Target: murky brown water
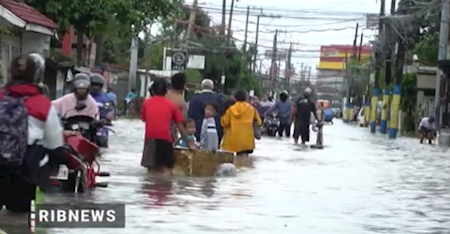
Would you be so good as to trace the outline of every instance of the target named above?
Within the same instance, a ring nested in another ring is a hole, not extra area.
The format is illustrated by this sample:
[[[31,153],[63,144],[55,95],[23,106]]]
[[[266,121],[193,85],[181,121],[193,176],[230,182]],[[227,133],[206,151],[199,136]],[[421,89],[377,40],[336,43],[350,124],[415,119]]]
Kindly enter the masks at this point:
[[[115,124],[116,135],[111,138],[111,148],[103,159],[102,166],[111,172],[109,187],[96,189],[92,194],[78,197],[49,197],[50,202],[65,202],[69,200],[78,200],[100,202],[118,202],[127,204],[127,229],[90,229],[50,230],[46,233],[106,234],[121,233],[139,234],[158,233],[198,234],[229,233],[254,234],[267,233],[350,234],[393,233],[397,234],[418,233],[450,233],[450,178],[448,153],[444,148],[418,144],[418,140],[403,138],[392,141],[378,135],[369,135],[368,130],[345,125],[336,120],[335,126],[326,126],[324,138],[327,147],[323,150],[298,151],[290,139],[264,139],[257,143],[255,168],[241,172],[236,178],[169,178],[149,176],[144,168],[139,167],[142,147],[143,125],[140,121],[121,120]]]

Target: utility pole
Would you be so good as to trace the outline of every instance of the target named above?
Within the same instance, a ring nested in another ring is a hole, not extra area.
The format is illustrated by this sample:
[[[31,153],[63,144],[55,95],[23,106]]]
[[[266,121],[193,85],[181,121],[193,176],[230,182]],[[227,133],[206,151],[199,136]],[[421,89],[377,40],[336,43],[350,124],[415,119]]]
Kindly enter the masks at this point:
[[[357,62],[358,60],[358,65],[360,64],[361,60],[362,48],[363,40],[363,36],[364,36],[362,32],[361,34],[359,48],[358,54],[358,58]]]
[[[353,47],[352,60],[350,64],[348,60],[348,55],[346,52],[346,58],[345,60],[346,64],[346,68],[350,65],[350,66],[354,65],[354,61],[356,61],[358,56],[357,55],[358,50],[357,49],[357,43],[358,37],[359,25],[357,22],[355,30],[355,35],[353,43]],[[351,97],[352,90],[353,78],[354,75],[351,66],[350,68],[351,70],[347,73],[349,73],[347,77],[348,81],[348,104],[352,100]]]
[[[393,96],[391,106],[391,113],[389,135],[389,139],[395,139],[399,128],[399,116],[400,110],[402,82],[403,72],[406,56],[406,47],[405,42],[401,36],[397,36],[396,50],[395,69],[395,81],[393,89]],[[409,6],[405,9],[401,5],[397,12],[408,15],[410,14],[409,10],[415,5],[413,2],[409,2]],[[445,44],[447,44],[448,34],[448,15],[449,9],[448,0],[443,1],[447,3],[445,7],[447,7],[446,9],[447,15],[445,16],[447,21],[444,23],[447,28],[447,34],[445,37]],[[446,56],[447,48],[444,48],[445,53],[444,57]],[[438,126],[440,122],[436,121],[436,126]],[[396,5],[393,2],[392,5]],[[439,74],[438,70],[436,74]],[[437,77],[441,78],[439,75]],[[436,82],[439,84],[441,82]],[[445,3],[442,4],[445,5]]]
[[[191,35],[193,28],[193,27],[195,24],[196,13],[198,2],[198,0],[194,0],[193,5],[191,9],[189,21],[188,27],[187,31],[185,35],[185,39],[189,39]]]
[[[275,70],[276,68],[276,64],[277,46],[277,42],[278,30],[277,28],[274,36],[272,52],[271,61],[270,78],[273,79],[273,84],[275,87],[276,75],[274,68]]]
[[[146,82],[149,81],[149,75],[151,68],[151,61],[150,57],[151,51],[151,41],[150,37],[151,31],[151,25],[148,29],[146,25],[145,32],[145,46],[144,53],[145,69],[146,67],[145,73],[145,77],[146,81],[145,80],[144,84],[148,84]],[[143,91],[146,93],[142,94],[140,95],[143,95],[145,97],[147,93],[147,90]]]
[[[131,46],[130,51],[130,65],[129,74],[128,91],[129,91],[136,88],[137,64],[138,66],[138,43],[139,39],[137,36],[132,38]]]
[[[288,51],[288,55],[285,67],[285,80],[288,85],[290,84],[291,72],[292,67],[291,66],[291,60],[292,54],[293,44],[291,41],[290,46]]]
[[[380,129],[380,133],[385,134],[387,133],[388,124],[389,116],[390,118],[389,112],[391,108],[389,103],[390,95],[390,91],[388,88],[392,83],[392,68],[393,52],[394,54],[393,47],[393,32],[391,23],[389,18],[384,23],[384,45],[383,47],[386,52],[385,57],[385,86],[383,89],[383,106],[381,114]],[[396,2],[395,0],[391,0],[391,11],[390,9],[391,16],[395,14],[395,6]]]
[[[311,66],[309,66],[308,69],[308,77],[307,81],[310,82],[311,74]]]
[[[227,39],[228,45],[231,41],[231,28],[233,15],[235,0],[232,0],[230,10],[229,20],[227,34]],[[225,3],[225,0],[224,1]]]
[[[345,56],[346,72],[346,77],[348,85],[347,98],[347,103],[350,103],[351,97],[350,99],[351,85],[351,80],[350,76],[351,76],[349,69],[350,69],[348,57],[348,53],[346,51]]]
[[[392,82],[392,57],[393,53],[392,46],[393,48],[392,39],[392,29],[391,22],[385,22],[384,25],[384,35],[387,47],[387,53],[385,59],[386,68],[385,69],[385,83],[386,87],[390,85]],[[390,10],[391,16],[395,14],[396,2],[396,0],[391,0],[391,8]]]
[[[348,52],[346,52],[345,55],[345,69],[346,67],[345,74],[346,74],[345,77],[347,79],[347,83],[348,87],[347,88],[346,101],[344,109],[344,122],[348,123],[349,122],[350,122],[352,118],[351,119],[352,113],[351,115],[350,109],[352,108],[350,103],[351,99],[350,95],[351,89],[351,82],[349,69],[349,65]]]
[[[374,87],[372,92],[371,105],[370,129],[370,133],[375,133],[376,129],[376,125],[377,107],[379,91],[380,73],[382,61],[382,59],[380,51],[381,49],[378,41],[378,43],[375,47],[375,68]],[[382,35],[383,31],[383,25],[382,18],[384,17],[385,7],[385,0],[381,0],[378,26],[379,34],[380,35]]]
[[[249,20],[250,10],[250,6],[247,7],[246,23],[245,32],[244,42],[244,46],[243,50],[245,54],[247,51],[247,42],[248,30]]]
[[[257,57],[258,49],[259,30],[260,19],[260,15],[258,15],[257,18],[256,32],[255,43],[254,57],[253,60],[254,61],[253,68],[253,74],[255,74],[256,68]]]
[[[221,36],[224,36],[225,35],[226,19],[226,0],[223,0],[222,11],[222,23],[220,32]]]
[[[449,31],[449,15],[450,1],[446,0],[442,0],[441,17],[440,22],[440,26],[439,47],[438,60],[443,60],[447,59],[447,47]],[[440,131],[441,108],[440,103],[440,84],[441,76],[442,72],[438,69],[436,77],[435,101],[435,117],[436,129],[439,134]]]
[[[304,63],[301,63],[300,71],[300,75],[302,83],[304,81],[305,81],[304,65]]]
[[[353,43],[353,50],[352,59],[355,60],[357,59],[357,41],[358,37],[359,23],[356,24],[355,35]]]

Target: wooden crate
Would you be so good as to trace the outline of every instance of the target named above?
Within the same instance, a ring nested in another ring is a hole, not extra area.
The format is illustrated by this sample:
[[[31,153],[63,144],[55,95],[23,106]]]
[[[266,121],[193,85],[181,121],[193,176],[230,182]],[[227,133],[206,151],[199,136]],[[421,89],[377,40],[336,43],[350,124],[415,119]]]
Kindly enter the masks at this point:
[[[227,163],[233,163],[235,155],[235,153],[223,151],[219,151],[215,152],[200,150],[196,151],[192,151],[186,148],[180,147],[175,147],[174,155],[175,157],[175,166],[174,171],[181,171],[184,175],[189,176],[214,176],[216,169],[220,164]]]

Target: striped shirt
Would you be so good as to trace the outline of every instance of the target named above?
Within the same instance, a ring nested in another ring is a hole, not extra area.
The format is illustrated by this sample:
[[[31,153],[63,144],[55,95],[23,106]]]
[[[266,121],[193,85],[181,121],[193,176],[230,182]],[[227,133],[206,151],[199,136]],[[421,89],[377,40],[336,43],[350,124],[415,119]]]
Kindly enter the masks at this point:
[[[218,135],[216,127],[215,119],[212,117],[203,120],[202,125],[200,137],[200,145],[201,149],[209,150],[214,151],[218,149],[219,143]]]

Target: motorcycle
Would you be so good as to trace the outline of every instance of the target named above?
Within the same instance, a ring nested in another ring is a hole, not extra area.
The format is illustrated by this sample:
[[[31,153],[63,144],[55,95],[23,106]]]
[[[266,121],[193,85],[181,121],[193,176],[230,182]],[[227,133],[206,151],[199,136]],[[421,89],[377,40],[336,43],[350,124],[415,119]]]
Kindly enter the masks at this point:
[[[77,193],[84,193],[90,189],[97,187],[107,187],[108,183],[101,183],[96,181],[97,176],[104,177],[109,177],[110,173],[100,171],[100,165],[96,160],[99,155],[99,147],[90,141],[95,137],[96,128],[98,128],[98,123],[92,117],[86,116],[74,116],[69,118],[63,119],[63,125],[65,130],[80,131],[80,135],[69,136],[65,138],[65,144],[63,148],[63,153],[59,167],[50,173],[51,187],[49,191]],[[82,105],[77,104],[76,110],[82,110]]]
[[[272,114],[265,117],[264,119],[263,126],[263,133],[269,136],[275,136],[277,132],[280,125],[280,120],[277,116],[277,113],[272,113]]]
[[[109,113],[114,113],[114,106],[110,101],[103,106],[100,106],[100,116],[101,120],[105,123],[102,127],[98,128],[96,133],[95,140],[94,142],[100,147],[104,148],[108,148],[109,146],[108,142],[109,136],[109,131],[113,132],[113,130],[107,126],[112,126],[112,121],[108,116]]]

